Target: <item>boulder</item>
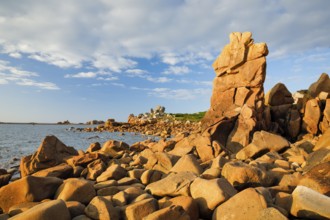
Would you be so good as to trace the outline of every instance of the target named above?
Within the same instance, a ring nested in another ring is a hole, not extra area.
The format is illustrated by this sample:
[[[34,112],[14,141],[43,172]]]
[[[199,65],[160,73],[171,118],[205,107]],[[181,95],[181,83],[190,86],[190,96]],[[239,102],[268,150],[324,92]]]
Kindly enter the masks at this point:
[[[230,184],[232,184],[235,188],[240,189],[241,189],[253,186],[253,187],[258,186],[264,186],[266,181],[265,178],[266,178],[266,174],[264,171],[257,167],[248,165],[240,161],[233,161],[225,164],[222,170],[222,176],[228,180]]]
[[[66,164],[61,164],[53,167],[38,171],[37,172],[32,174],[33,176],[44,177],[55,177],[59,178],[64,179],[71,177],[73,174],[73,168],[70,166]]]
[[[162,172],[155,170],[147,170],[142,174],[140,179],[142,184],[147,185],[154,182],[158,181],[162,178],[163,174]]]
[[[180,158],[177,162],[171,169],[170,171],[173,172],[179,172],[190,171],[196,174],[196,175],[200,175],[203,171],[202,167],[201,167],[196,158],[194,155],[188,154],[190,155],[185,155]]]
[[[303,123],[302,125],[304,130],[311,134],[316,135],[318,132],[318,127],[321,116],[320,104],[318,100],[316,99],[311,99],[306,102],[305,110],[303,119]]]
[[[265,105],[276,106],[288,104],[293,104],[294,101],[292,95],[283,83],[277,83],[270,91],[266,93],[265,98]]]
[[[91,143],[87,150],[86,151],[86,152],[91,153],[97,151],[101,149],[101,146],[99,142],[94,142],[96,143]]]
[[[313,149],[313,151],[316,151],[322,149],[326,149],[324,148],[330,149],[330,129],[328,129],[328,130],[324,132],[324,133],[319,139],[315,145]]]
[[[168,207],[173,205],[177,206],[181,206],[190,217],[191,220],[198,220],[199,218],[199,210],[198,203],[192,198],[188,196],[177,196],[166,201],[163,207]]]
[[[129,149],[129,145],[127,143],[120,141],[113,140],[109,140],[105,142],[100,150],[100,152],[101,152],[107,155],[115,158],[116,157],[123,154],[124,151]]]
[[[93,220],[85,215],[80,215],[78,216],[77,216],[71,219],[74,220]]]
[[[183,220],[190,220],[190,217],[184,210],[181,206],[177,206],[173,205],[168,207],[167,207],[154,212],[142,219],[147,220],[166,220],[170,219]]]
[[[67,163],[72,166],[75,167],[80,166],[85,168],[90,163],[96,160],[100,159],[104,162],[107,162],[108,159],[102,154],[95,152],[91,152],[93,153],[88,153],[75,156],[67,160]]]
[[[157,200],[156,200],[153,198],[148,198],[150,199],[145,199],[131,204],[126,207],[124,211],[124,213],[125,219],[130,220],[141,220],[145,217],[154,212],[158,210],[158,205]]]
[[[107,180],[110,179],[118,180],[126,176],[127,176],[127,171],[122,167],[119,165],[116,164],[109,166],[101,175],[96,178],[97,182],[102,182]]]
[[[258,193],[255,189],[249,188],[240,192],[231,198],[227,201],[218,206],[213,213],[212,220],[234,220],[238,219],[251,220],[255,220],[259,216],[260,216],[262,211],[267,208],[267,203],[264,197]]]
[[[312,189],[322,194],[326,195],[330,197],[330,161],[328,162],[322,163],[315,166],[305,173],[301,180],[300,179],[299,185],[302,185]]]
[[[307,187],[303,186],[297,186],[295,190],[293,191],[292,196],[292,204],[290,212],[293,216],[301,218],[314,219],[330,219],[330,197],[326,196],[315,191]]]
[[[303,167],[303,171],[306,172],[313,168],[315,166],[322,163],[329,162],[330,160],[330,149],[328,148],[322,148],[308,155],[307,159],[306,160],[305,166]]]
[[[271,207],[261,210],[261,211],[257,217],[256,220],[288,220],[288,218],[284,215],[277,209],[272,207]]]
[[[81,203],[77,201],[69,201],[65,202],[65,203],[70,213],[71,218],[73,218],[80,215],[84,215],[85,213],[85,211],[84,211],[86,207]]]
[[[110,200],[105,197],[99,196],[95,196],[87,206],[85,209],[85,212],[87,216],[93,219],[108,220],[119,220],[120,218],[120,211],[116,208],[115,208]]]
[[[78,153],[73,147],[68,147],[60,141],[57,137],[53,136],[46,136],[46,137],[41,144],[36,152],[32,155],[26,156],[27,157],[22,157],[20,165],[21,176],[23,177],[44,169],[52,167],[62,163],[67,159],[75,155],[78,155]]]
[[[76,201],[80,202],[84,204],[88,204],[96,195],[96,192],[93,186],[93,183],[87,180],[83,179],[70,178],[70,179],[65,180],[63,184],[57,189],[55,196],[56,199],[61,199],[64,201]]]
[[[97,177],[102,173],[103,173],[106,168],[106,164],[100,159],[98,159],[92,162],[87,165],[87,174],[86,179],[92,180],[96,180]]]
[[[311,96],[315,98],[316,97],[320,94],[319,93],[323,91],[324,92],[330,93],[330,79],[327,73],[322,73],[318,80],[315,83],[311,84],[308,90],[308,92]]]
[[[290,146],[290,143],[284,138],[278,135],[274,134],[264,131],[258,131],[254,133],[252,141],[250,144],[241,150],[236,154],[236,158],[241,160],[245,160],[249,158],[252,158],[260,156],[265,153],[270,152],[277,152],[282,150]]]
[[[41,201],[45,199],[53,197],[58,187],[62,184],[63,180],[55,177],[43,177],[27,176],[0,188],[0,207],[4,212],[8,212],[9,208],[14,205],[26,202],[36,202]]]
[[[166,177],[160,180],[147,185],[146,190],[150,191],[152,195],[161,196],[178,196],[180,195],[189,196],[189,187],[192,181],[196,178],[196,174],[192,173],[194,172],[180,172],[176,174],[175,173],[171,173]]]
[[[31,208],[41,203],[39,202],[24,202],[26,203],[21,203],[13,206],[11,207],[10,208],[8,213],[10,216],[14,216],[21,213],[26,211]]]
[[[50,220],[48,219],[57,220],[70,220],[71,218],[70,214],[65,204],[62,200],[51,200],[53,201],[44,202],[31,208],[26,211],[11,218],[11,219],[16,220],[24,220],[28,219],[39,220]]]
[[[237,193],[237,192],[233,187],[226,179],[222,178],[208,180],[200,178],[196,178],[192,183],[190,187],[190,191],[192,198],[196,200],[199,206],[199,209],[202,217],[207,218],[211,215],[213,210],[220,204],[224,202]]]

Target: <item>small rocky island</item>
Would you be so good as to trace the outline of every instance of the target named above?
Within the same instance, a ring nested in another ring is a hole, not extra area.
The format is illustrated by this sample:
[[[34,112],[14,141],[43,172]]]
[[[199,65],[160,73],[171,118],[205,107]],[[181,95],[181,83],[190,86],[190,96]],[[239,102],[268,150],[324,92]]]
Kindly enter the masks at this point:
[[[184,123],[177,127],[170,118],[166,118],[164,110],[157,108],[144,115],[130,116],[128,122],[121,124],[111,120],[95,129],[102,130],[133,130],[135,124],[137,132],[150,130],[160,134],[164,130],[164,137],[170,134],[174,137],[157,141],[148,140],[136,143],[130,146],[124,142],[109,140],[101,146],[98,142],[91,144],[85,152],[67,146],[54,136],[47,136],[34,154],[21,158],[20,169],[21,178],[11,180],[12,172],[0,169],[0,219],[73,220],[102,219],[153,220],[164,219],[191,220],[206,219],[218,220],[225,219],[266,220],[297,219],[330,219],[330,80],[328,75],[324,74],[306,90],[300,91],[292,95],[283,83],[279,83],[265,94],[263,87],[266,75],[266,58],[268,51],[266,43],[254,43],[250,32],[230,34],[230,42],[223,50],[213,65],[216,75],[214,81],[210,107],[202,121],[191,126]]]

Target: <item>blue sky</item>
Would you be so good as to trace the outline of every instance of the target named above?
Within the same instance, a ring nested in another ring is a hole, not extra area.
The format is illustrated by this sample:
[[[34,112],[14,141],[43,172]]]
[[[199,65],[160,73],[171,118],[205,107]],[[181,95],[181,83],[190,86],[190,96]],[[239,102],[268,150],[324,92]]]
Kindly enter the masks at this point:
[[[104,120],[108,118],[114,118],[119,121],[126,121],[129,114],[145,112],[157,105],[164,105],[168,112],[195,112],[208,110],[212,87],[212,81],[215,75],[210,65],[229,41],[228,34],[235,31],[252,31],[255,42],[267,42],[270,52],[267,58],[267,73],[265,85],[266,91],[279,82],[285,83],[291,92],[306,88],[319,77],[322,72],[330,73],[330,0],[246,0],[122,0],[118,1],[102,0],[75,0],[62,2],[51,0],[14,0],[0,2],[0,121],[11,122],[54,122],[66,120],[73,122],[84,122],[94,119]]]

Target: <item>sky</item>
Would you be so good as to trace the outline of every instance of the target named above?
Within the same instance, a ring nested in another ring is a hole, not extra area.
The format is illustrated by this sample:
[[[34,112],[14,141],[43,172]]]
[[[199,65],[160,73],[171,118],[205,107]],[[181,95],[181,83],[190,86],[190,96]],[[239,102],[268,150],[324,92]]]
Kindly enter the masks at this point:
[[[225,45],[229,43],[229,33],[234,32],[252,31],[255,42],[266,42],[269,49],[266,80],[264,86],[266,92],[279,82],[284,83],[291,92],[308,88],[323,72],[330,73],[330,0],[324,0],[142,0],[73,0],[69,1],[41,0],[0,0],[0,122],[55,122],[67,120],[77,123],[95,119],[102,120],[113,118],[119,121],[127,121],[128,115],[146,112],[157,105],[166,106],[166,112],[174,113],[185,112],[190,113],[204,111],[209,108],[212,91],[212,81],[215,75],[211,65]]]

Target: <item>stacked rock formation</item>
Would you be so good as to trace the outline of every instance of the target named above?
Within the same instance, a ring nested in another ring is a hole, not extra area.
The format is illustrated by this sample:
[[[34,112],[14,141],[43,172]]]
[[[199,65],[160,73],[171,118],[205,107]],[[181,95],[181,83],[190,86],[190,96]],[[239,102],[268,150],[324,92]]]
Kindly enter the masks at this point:
[[[263,118],[264,106],[264,92],[263,85],[266,73],[266,60],[265,56],[269,53],[266,43],[254,43],[250,32],[240,33],[230,33],[230,44],[226,45],[222,52],[213,64],[216,76],[213,82],[213,90],[211,100],[211,106],[202,121],[202,128],[210,133],[212,139],[217,141],[233,153],[237,152],[249,143],[253,131],[258,128],[259,129],[267,125]],[[227,126],[227,130],[222,128]]]

